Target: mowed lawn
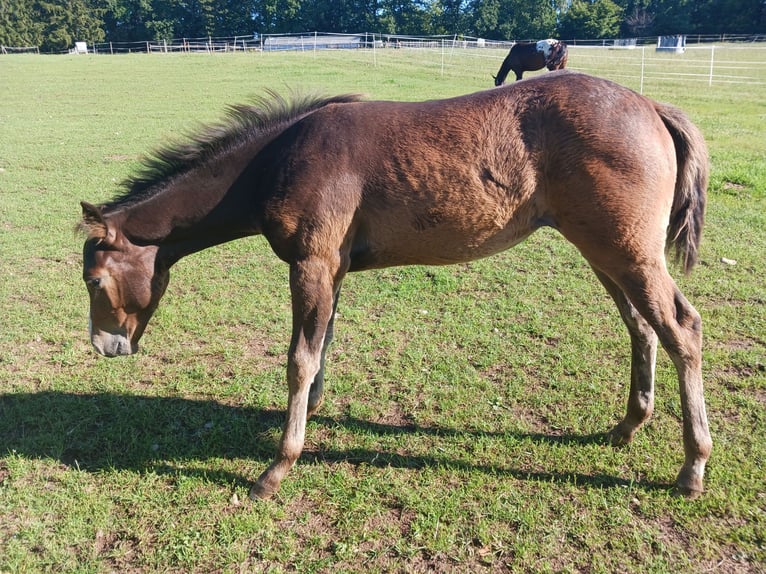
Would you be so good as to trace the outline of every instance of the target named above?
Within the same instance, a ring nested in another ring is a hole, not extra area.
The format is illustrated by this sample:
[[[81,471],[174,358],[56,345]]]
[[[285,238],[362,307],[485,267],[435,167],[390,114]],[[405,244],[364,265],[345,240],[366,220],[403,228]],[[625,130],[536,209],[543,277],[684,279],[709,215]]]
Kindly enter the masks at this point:
[[[285,366],[290,322],[287,270],[260,237],[245,239],[191,256],[173,267],[171,285],[135,356],[111,360],[94,355],[87,338],[87,295],[81,280],[81,236],[74,231],[82,201],[108,200],[147,151],[221,117],[226,105],[245,101],[265,89],[363,93],[375,98],[410,100],[445,97],[487,88],[502,59],[502,52],[379,50],[354,52],[0,57],[0,530],[0,572],[765,572],[766,546],[766,67],[752,64],[747,85],[676,76],[644,81],[644,94],[683,107],[705,134],[711,153],[712,177],[700,264],[688,278],[674,267],[677,283],[703,316],[706,399],[714,447],[707,471],[706,493],[696,501],[674,498],[670,489],[683,458],[679,393],[675,370],[662,349],[658,355],[656,414],[628,448],[612,449],[602,437],[624,414],[630,367],[629,339],[613,304],[576,250],[553,231],[541,230],[522,245],[494,257],[459,266],[398,268],[350,275],[344,285],[328,367],[326,404],[308,424],[306,450],[274,500],[250,502],[247,489],[273,456],[286,402]],[[573,51],[569,66],[640,89],[638,75],[612,72],[610,58],[627,57],[622,52]],[[668,56],[653,63],[672,72],[679,60]]]

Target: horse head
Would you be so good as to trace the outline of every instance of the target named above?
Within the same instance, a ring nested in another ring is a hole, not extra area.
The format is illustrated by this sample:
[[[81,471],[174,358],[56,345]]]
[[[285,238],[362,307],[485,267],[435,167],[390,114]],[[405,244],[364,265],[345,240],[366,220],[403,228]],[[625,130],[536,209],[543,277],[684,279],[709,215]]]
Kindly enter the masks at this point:
[[[568,56],[568,51],[567,44],[562,41],[556,41],[556,43],[552,45],[550,53],[546,59],[546,68],[551,71],[559,69],[563,69],[566,67]]]
[[[162,265],[157,257],[159,247],[155,245],[141,245],[133,243],[121,232],[117,223],[107,219],[98,207],[82,202],[83,219],[80,226],[87,234],[83,250],[83,279],[89,292],[90,304],[89,322],[91,343],[97,352],[108,357],[134,354],[138,349],[138,342],[166,289],[169,279],[169,270],[166,265]]]

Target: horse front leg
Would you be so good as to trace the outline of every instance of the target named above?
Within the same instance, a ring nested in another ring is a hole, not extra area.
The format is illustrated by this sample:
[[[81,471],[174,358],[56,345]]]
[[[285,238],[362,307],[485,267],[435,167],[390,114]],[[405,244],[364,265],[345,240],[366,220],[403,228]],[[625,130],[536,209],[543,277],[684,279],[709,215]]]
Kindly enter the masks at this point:
[[[325,261],[317,257],[304,260],[291,265],[290,278],[293,312],[293,330],[287,365],[288,397],[286,421],[275,459],[261,475],[251,489],[249,498],[268,498],[277,492],[282,480],[300,455],[304,444],[310,389],[321,369],[327,331],[333,315],[335,286],[335,270]]]

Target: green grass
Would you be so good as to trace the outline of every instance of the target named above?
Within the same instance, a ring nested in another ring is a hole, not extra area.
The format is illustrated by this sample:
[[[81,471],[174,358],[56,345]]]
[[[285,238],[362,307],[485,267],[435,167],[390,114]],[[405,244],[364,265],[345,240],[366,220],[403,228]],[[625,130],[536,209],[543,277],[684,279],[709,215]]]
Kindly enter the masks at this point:
[[[400,268],[353,275],[346,280],[328,370],[328,393],[322,411],[308,423],[306,450],[274,501],[250,503],[247,488],[273,456],[286,400],[284,369],[290,322],[286,267],[273,256],[263,238],[246,239],[198,254],[176,264],[171,285],[135,357],[109,360],[94,355],[86,338],[87,299],[80,277],[81,237],[73,233],[81,199],[95,202],[109,198],[144,153],[163,140],[221,116],[222,108],[270,87],[365,93],[377,98],[410,100],[450,96],[486,87],[502,56],[395,50],[353,53],[70,57],[0,57],[0,314],[0,572],[402,572],[439,571],[598,572],[763,572],[766,559],[766,280],[763,273],[766,248],[766,85],[737,87],[674,79],[646,81],[644,94],[682,106],[706,133],[713,167],[709,206],[700,264],[689,278],[675,274],[683,291],[702,313],[705,332],[704,376],[714,448],[704,496],[695,502],[671,497],[669,488],[683,459],[677,378],[666,355],[659,353],[656,415],[628,448],[612,449],[599,439],[623,414],[629,368],[629,342],[612,304],[576,251],[552,231],[542,231],[514,250],[475,263],[445,268]],[[599,60],[571,58],[571,66],[610,76]],[[638,79],[614,78],[637,89]]]

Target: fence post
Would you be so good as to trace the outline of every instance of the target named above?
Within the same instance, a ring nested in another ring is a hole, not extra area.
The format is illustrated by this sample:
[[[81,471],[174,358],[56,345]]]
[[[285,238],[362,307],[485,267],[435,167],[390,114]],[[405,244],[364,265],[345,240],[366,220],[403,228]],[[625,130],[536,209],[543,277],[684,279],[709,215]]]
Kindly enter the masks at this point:
[[[714,62],[714,55],[715,45],[712,45],[711,48],[710,70],[709,73],[709,87],[713,86],[712,85],[713,78]]]
[[[640,89],[638,93],[643,94],[643,89],[645,70],[645,46],[642,46],[641,70],[640,83]]]
[[[445,75],[444,74],[444,65],[445,53],[444,38],[442,38],[441,41],[441,48],[442,46],[441,55],[441,76]]]

